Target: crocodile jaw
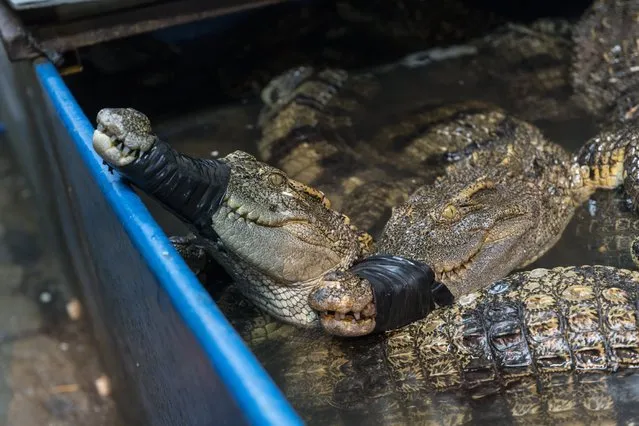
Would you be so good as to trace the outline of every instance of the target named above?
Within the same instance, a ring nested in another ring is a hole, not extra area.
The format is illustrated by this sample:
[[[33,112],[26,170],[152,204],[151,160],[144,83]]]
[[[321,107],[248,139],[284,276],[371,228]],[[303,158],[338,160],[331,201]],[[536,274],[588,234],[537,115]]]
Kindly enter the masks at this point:
[[[300,217],[290,217],[284,220],[276,221],[268,215],[262,218],[245,205],[228,197],[213,217],[213,228],[219,237],[215,249],[216,259],[234,279],[241,293],[268,314],[290,324],[305,327],[319,327],[319,315],[308,303],[308,297],[326,275],[336,269],[348,267],[359,254],[358,243],[354,239],[342,252],[325,244],[318,245],[313,233],[314,225]]]
[[[127,147],[114,136],[110,136],[102,131],[95,129],[93,136],[93,149],[109,164],[119,167],[125,166],[133,162],[137,158],[139,157],[139,151],[130,149]]]
[[[150,120],[143,114],[131,108],[105,108],[98,112],[96,120],[97,126],[93,136],[93,148],[107,163],[117,167],[127,166],[151,148],[157,139],[151,132]]]

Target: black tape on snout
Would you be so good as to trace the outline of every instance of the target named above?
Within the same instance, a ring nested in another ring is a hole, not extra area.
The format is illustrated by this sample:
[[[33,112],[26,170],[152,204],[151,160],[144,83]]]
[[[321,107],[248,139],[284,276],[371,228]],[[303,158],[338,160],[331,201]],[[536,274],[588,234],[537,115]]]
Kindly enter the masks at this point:
[[[376,323],[375,332],[381,332],[396,329],[424,318],[437,306],[448,305],[453,302],[453,297],[449,290],[441,283],[435,281],[435,276],[433,271],[427,264],[398,256],[384,255],[375,255],[366,258],[352,267],[350,271],[363,278],[367,279],[372,285],[374,301],[376,308]]]
[[[226,192],[230,176],[230,168],[228,164],[217,160],[192,158],[176,151],[167,143],[158,139],[151,149],[130,164],[117,168],[123,175],[143,191],[157,200],[184,221],[193,225],[201,234],[212,233],[212,217],[219,207]]]

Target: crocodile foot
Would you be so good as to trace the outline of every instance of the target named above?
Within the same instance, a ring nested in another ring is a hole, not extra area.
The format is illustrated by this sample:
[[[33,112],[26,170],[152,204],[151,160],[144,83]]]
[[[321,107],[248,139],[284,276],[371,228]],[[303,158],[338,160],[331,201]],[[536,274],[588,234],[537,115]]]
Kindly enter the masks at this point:
[[[320,313],[320,323],[327,333],[340,336],[353,337],[370,334],[374,331],[376,323],[375,318],[376,310],[374,305],[372,288],[369,282],[348,271],[332,272],[324,276],[322,282],[309,296],[310,307]]]
[[[95,151],[110,165],[118,167],[125,166],[131,163],[152,147],[157,138],[151,132],[150,120],[143,114],[131,108],[106,108],[98,112],[97,119],[97,126],[93,136],[93,146]]]
[[[193,272],[200,279],[201,283],[206,281],[206,270],[210,263],[212,257],[208,250],[202,245],[198,243],[198,238],[192,233],[185,236],[171,236],[169,239],[175,249],[182,257]]]

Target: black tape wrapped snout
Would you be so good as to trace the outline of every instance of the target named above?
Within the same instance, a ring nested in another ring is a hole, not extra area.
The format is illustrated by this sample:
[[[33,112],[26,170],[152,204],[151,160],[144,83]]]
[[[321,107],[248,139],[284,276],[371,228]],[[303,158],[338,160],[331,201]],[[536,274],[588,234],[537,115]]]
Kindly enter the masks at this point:
[[[376,323],[375,332],[383,332],[401,327],[424,318],[438,305],[446,305],[452,303],[453,297],[449,290],[442,284],[435,281],[434,271],[427,264],[399,256],[385,255],[375,255],[366,258],[351,268],[351,272],[369,281],[372,287],[374,300],[376,308]]]
[[[169,144],[158,139],[151,149],[139,158],[127,165],[117,168],[123,175],[143,191],[157,200],[184,221],[192,225],[199,231],[204,233],[212,232],[212,217],[219,207],[227,189],[230,176],[230,168],[228,164],[217,160],[207,159],[195,159],[175,151]]]
[[[443,283],[435,281],[433,284],[431,292],[433,296],[433,300],[437,306],[446,306],[451,305],[454,301],[454,297],[450,291]]]

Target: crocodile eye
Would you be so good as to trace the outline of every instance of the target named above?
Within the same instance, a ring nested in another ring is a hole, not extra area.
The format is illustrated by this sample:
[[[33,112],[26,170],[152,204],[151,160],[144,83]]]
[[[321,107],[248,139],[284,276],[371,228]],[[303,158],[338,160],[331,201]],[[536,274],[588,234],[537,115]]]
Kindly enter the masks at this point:
[[[267,178],[270,183],[275,186],[281,186],[285,184],[287,180],[286,177],[281,174],[277,173],[270,173]]]
[[[442,217],[448,220],[452,220],[456,218],[459,212],[458,211],[456,207],[452,205],[447,205],[442,212]]]

